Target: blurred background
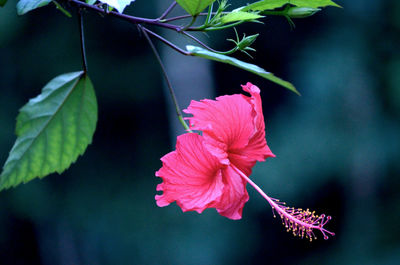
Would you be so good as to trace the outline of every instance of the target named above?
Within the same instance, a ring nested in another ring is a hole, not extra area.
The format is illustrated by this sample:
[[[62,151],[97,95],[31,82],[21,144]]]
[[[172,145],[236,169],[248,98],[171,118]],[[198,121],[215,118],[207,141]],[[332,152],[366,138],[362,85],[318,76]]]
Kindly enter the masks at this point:
[[[238,27],[239,34],[262,33],[254,45],[257,51],[252,62],[293,83],[301,93],[301,97],[254,75],[223,64],[209,62],[201,58],[185,57],[157,43],[180,100],[181,108],[186,108],[191,99],[211,98],[218,95],[241,93],[240,85],[249,81],[261,87],[268,144],[277,157],[257,164],[251,177],[269,195],[287,202],[290,206],[309,208],[334,217],[326,227],[337,234],[325,242],[318,233],[319,239],[311,243],[288,234],[279,220],[273,218],[269,205],[249,186],[250,201],[245,206],[242,220],[234,221],[222,217],[211,208],[202,214],[184,213],[175,204],[159,209],[154,202],[156,184],[162,181],[153,175],[161,166],[160,157],[174,149],[176,135],[184,132],[177,125],[158,65],[148,45],[135,26],[90,12],[85,15],[89,72],[97,93],[99,108],[98,128],[85,154],[62,175],[55,174],[0,193],[0,264],[9,264],[250,264],[400,264],[400,52],[400,2],[396,0],[336,0],[344,9],[329,7],[309,18],[295,20],[296,28],[292,30],[283,17],[268,17],[263,24],[248,24]],[[59,74],[80,70],[81,66],[77,17],[67,18],[50,5],[18,18],[13,0],[0,10],[0,164],[4,163],[15,140],[15,119],[21,106],[38,94],[46,83]],[[146,17],[156,17],[173,1],[137,0],[125,12]],[[200,36],[216,49],[225,50],[232,46],[225,39],[234,37],[233,30]],[[173,33],[155,30],[180,44],[191,42],[178,39]],[[231,1],[234,8],[251,1]],[[239,53],[238,58],[251,62],[245,55]]]

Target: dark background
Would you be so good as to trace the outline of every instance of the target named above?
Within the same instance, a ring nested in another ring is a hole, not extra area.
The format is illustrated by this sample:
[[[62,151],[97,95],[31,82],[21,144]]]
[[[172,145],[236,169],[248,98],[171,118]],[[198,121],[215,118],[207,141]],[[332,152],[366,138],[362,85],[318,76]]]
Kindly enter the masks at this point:
[[[216,63],[211,64],[216,95],[240,93],[240,85],[250,81],[262,88],[262,93],[268,143],[277,157],[256,165],[252,177],[268,194],[296,207],[309,208],[334,217],[326,227],[337,235],[326,241],[321,238],[311,243],[286,233],[279,220],[273,218],[269,206],[249,185],[250,201],[246,204],[241,221],[233,221],[220,216],[212,209],[201,213],[183,213],[175,204],[159,209],[154,202],[155,188],[160,181],[153,174],[161,165],[159,158],[174,148],[166,108],[169,99],[164,93],[162,76],[150,49],[135,27],[122,21],[89,13],[85,16],[89,72],[97,93],[99,108],[99,121],[93,142],[82,157],[61,175],[55,174],[0,193],[0,264],[297,264],[400,264],[400,162],[400,52],[400,2],[396,0],[338,0],[344,9],[330,7],[307,19],[295,20],[296,28],[292,31],[284,18],[270,17],[263,24],[249,24],[238,28],[240,32],[261,34],[254,46],[258,51],[253,62],[296,85],[302,96],[298,96],[267,81],[232,67]],[[0,162],[4,163],[15,140],[14,129],[18,109],[38,93],[47,82],[59,74],[81,69],[78,28],[76,15],[71,19],[64,16],[51,5],[18,17],[13,0],[0,10]],[[157,17],[156,1],[137,0],[126,12],[147,17]],[[232,37],[231,31],[211,35],[213,47],[222,50],[231,47],[223,40]],[[247,1],[233,1],[233,7],[237,7]],[[190,97],[190,83],[186,92]],[[199,57],[186,60],[204,60]]]

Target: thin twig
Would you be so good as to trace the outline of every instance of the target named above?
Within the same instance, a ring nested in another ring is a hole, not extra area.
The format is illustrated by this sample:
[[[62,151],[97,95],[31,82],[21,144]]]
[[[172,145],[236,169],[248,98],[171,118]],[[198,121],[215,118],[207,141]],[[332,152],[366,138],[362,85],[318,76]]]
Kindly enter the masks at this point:
[[[207,45],[203,42],[198,39],[192,35],[184,31],[181,32],[181,33],[186,36],[188,37],[202,46],[208,50],[209,50],[216,53],[220,53],[219,51],[215,50]]]
[[[79,29],[80,35],[80,44],[81,50],[82,64],[83,70],[86,75],[87,71],[87,64],[85,46],[84,30],[83,17],[82,11],[79,7],[78,12]]]
[[[225,51],[219,51],[212,48],[207,45],[192,35],[186,32],[180,32],[183,34],[199,44],[206,49],[212,52],[224,55],[228,55],[233,53],[237,51],[238,50],[237,47],[232,48],[231,50]]]
[[[166,19],[163,19],[162,22],[170,22],[183,19],[192,18],[192,15],[186,14],[188,15],[182,15]],[[206,13],[201,13],[196,16],[205,16],[208,14]]]
[[[173,9],[177,4],[177,3],[175,0],[164,12],[157,20],[161,20],[165,18]]]
[[[182,54],[187,56],[192,55],[191,53],[184,50],[180,48],[174,44],[167,40],[161,36],[150,30],[140,25],[138,26],[143,30],[141,31],[146,31],[146,32],[155,37],[169,46],[173,49]]]
[[[247,21],[236,21],[238,22],[229,23],[231,24],[226,24],[221,26],[207,27],[199,26],[201,27],[192,27],[187,29],[187,31],[204,31],[204,32],[208,31],[212,31],[226,29],[237,26]]]
[[[163,18],[162,22],[170,22],[183,19],[191,18],[193,16],[189,14],[185,14],[187,15],[182,15],[170,18],[164,19]],[[201,16],[205,16],[207,17],[209,13],[200,13],[196,16],[200,17]],[[216,12],[211,12],[211,15],[215,15],[218,13]],[[221,14],[227,14],[231,12],[229,12],[221,12]],[[205,21],[208,22],[210,21]]]
[[[143,34],[147,40],[159,64],[161,68],[168,87],[172,99],[175,106],[176,113],[181,124],[182,124],[186,131],[191,132],[192,132],[189,127],[184,120],[174,91],[172,85],[166,72],[166,70],[163,64],[158,52],[150,38],[148,34],[148,30],[141,25],[137,26],[142,30]]]

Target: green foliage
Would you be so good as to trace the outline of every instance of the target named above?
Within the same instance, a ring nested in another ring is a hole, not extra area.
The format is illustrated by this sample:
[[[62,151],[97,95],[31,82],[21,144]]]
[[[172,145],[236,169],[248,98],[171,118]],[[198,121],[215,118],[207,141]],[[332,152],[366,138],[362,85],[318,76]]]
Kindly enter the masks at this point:
[[[263,0],[251,4],[241,9],[242,11],[246,11],[251,10],[258,11],[271,10],[276,8],[281,7],[289,2],[288,0]]]
[[[131,3],[135,1],[136,0],[98,0],[101,2],[110,6],[111,7],[115,8],[119,13],[123,13],[123,11],[126,7],[127,6],[131,4]],[[87,0],[94,3],[96,1],[91,0]]]
[[[97,120],[97,104],[93,87],[87,75],[82,72],[76,72],[58,76],[47,84],[43,89],[42,94],[31,100],[21,109],[17,121],[16,131],[17,139],[4,166],[0,179],[0,190],[24,183],[37,177],[41,178],[53,172],[61,173],[73,163],[83,153],[92,140]],[[255,51],[251,46],[258,36],[258,33],[248,36],[244,34],[241,40],[236,33],[236,40],[228,39],[236,44],[230,51],[218,52],[206,46],[194,36],[190,35],[187,31],[195,31],[204,32],[231,28],[246,22],[256,22],[265,15],[280,15],[285,16],[291,24],[291,18],[300,18],[309,16],[320,10],[318,7],[331,6],[339,6],[330,0],[262,0],[226,13],[228,5],[228,0],[219,0],[217,10],[212,8],[215,0],[176,0],[176,2],[194,18],[187,26],[183,27],[177,23],[168,24],[172,21],[176,21],[187,18],[187,16],[179,16],[166,19],[149,19],[114,13],[112,15],[121,19],[127,20],[135,25],[150,25],[164,27],[186,35],[198,43],[203,44],[207,49],[188,45],[186,48],[190,55],[196,56],[232,65],[253,73],[282,86],[298,94],[300,94],[292,84],[277,77],[273,74],[253,64],[247,63],[226,55],[239,51],[251,56],[248,51]],[[100,13],[106,14],[110,11],[115,9],[120,13],[135,0],[80,0],[72,3],[79,8],[99,12],[98,5],[103,7]],[[71,15],[63,6],[66,2],[59,3],[54,0],[20,0],[17,4],[17,11],[20,15],[53,2],[60,11],[71,18]],[[182,52],[180,48],[152,31],[141,26],[147,32],[177,50]],[[209,6],[203,25],[193,26],[198,15]],[[81,46],[84,50],[83,30],[81,30]],[[171,9],[167,9],[162,17],[166,18]],[[0,0],[0,6],[4,6],[7,0]]]
[[[187,45],[186,48],[192,55],[224,63],[232,65],[245,70],[253,73],[273,82],[282,86],[294,92],[299,95],[299,93],[296,89],[292,84],[277,77],[273,74],[264,70],[256,65],[244,62],[234,58],[224,55],[212,52],[199,47],[194,46],[190,45]]]
[[[254,13],[239,11],[234,11],[222,16],[220,20],[223,24],[225,24],[238,21],[248,21],[255,20],[259,18],[261,18],[265,17]]]
[[[263,0],[251,4],[242,8],[241,11],[250,11],[248,10],[258,11],[273,10],[273,9],[281,7],[287,4],[290,4],[299,7],[304,7],[315,8],[328,6],[332,6],[341,7],[338,5],[330,0]]]
[[[92,140],[97,121],[97,103],[95,93],[90,79],[81,71],[61,75],[50,81],[43,89],[41,94],[31,100],[21,109],[17,119],[16,129],[17,139],[4,166],[0,179],[0,190],[15,186],[21,183],[25,183],[37,177],[43,178],[49,174],[56,172],[61,173],[71,165],[86,149]]]
[[[176,2],[191,15],[194,16],[198,14],[202,11],[208,6],[214,2],[216,1],[214,0],[177,0]]]
[[[255,41],[259,35],[260,34],[256,34],[248,36],[247,36],[244,34],[242,39],[240,39],[237,32],[235,28],[234,27],[236,38],[236,40],[232,39],[227,39],[227,40],[232,42],[237,46],[233,49],[225,53],[220,53],[226,55],[230,54],[239,50],[240,51],[246,54],[250,57],[252,58],[252,56],[246,51],[251,51],[255,52],[256,51],[254,48],[250,47]]]
[[[313,15],[321,10],[322,9],[317,8],[303,7],[290,7],[286,10],[285,11],[287,16],[291,18],[305,18]]]
[[[52,0],[21,0],[17,3],[17,7],[16,5],[18,15],[23,15],[28,12],[35,9],[48,5],[51,1]]]
[[[340,7],[339,5],[330,0],[289,0],[291,1],[287,1],[291,4],[300,7],[307,7],[314,8],[330,6]]]

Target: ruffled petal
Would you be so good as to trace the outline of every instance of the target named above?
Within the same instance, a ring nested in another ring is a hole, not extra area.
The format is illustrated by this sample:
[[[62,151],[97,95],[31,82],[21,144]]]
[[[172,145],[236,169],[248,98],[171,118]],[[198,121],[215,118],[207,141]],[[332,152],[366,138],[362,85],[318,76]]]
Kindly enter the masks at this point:
[[[249,141],[246,147],[238,149],[231,149],[229,153],[229,158],[230,162],[234,164],[237,168],[243,172],[248,176],[252,174],[252,167],[255,165],[256,161],[265,161],[266,158],[275,156],[270,149],[267,144],[265,136],[265,125],[263,113],[262,108],[262,103],[260,95],[260,89],[256,86],[249,82],[245,85],[242,85],[243,90],[250,93],[251,97],[246,97],[248,101],[252,106],[252,113],[254,128],[254,133],[249,139]]]
[[[191,129],[196,130],[201,130],[206,138],[210,137],[224,145],[227,152],[231,149],[238,149],[243,148],[247,145],[250,138],[254,133],[254,127],[252,113],[252,106],[244,95],[235,94],[235,95],[217,97],[216,100],[210,100],[192,101],[189,106],[184,112],[194,115],[189,118]]]
[[[265,137],[265,126],[259,87],[249,83],[242,86],[243,90],[250,93],[251,97],[237,94],[229,96],[224,96],[211,100],[192,101],[188,108],[184,112],[194,115],[188,119],[193,130],[201,130],[207,141],[207,147],[211,153],[219,158],[222,163],[227,164],[232,163],[247,175],[251,175],[251,170],[257,161],[263,161],[268,157],[273,157],[275,156],[268,147]]]
[[[246,188],[246,181],[242,179],[240,175],[230,166],[227,166],[222,172],[224,187],[223,193],[218,204],[216,206],[217,211],[223,216],[235,220],[242,218],[242,213],[244,205],[249,199],[249,197]]]
[[[208,152],[204,145],[204,140],[202,136],[194,133],[189,133],[177,137],[176,151],[171,152],[161,158],[163,165],[160,170],[156,172],[156,176],[161,177],[164,181],[156,187],[158,191],[163,191],[163,195],[155,195],[157,205],[161,207],[169,205],[172,202],[176,201],[183,211],[196,211],[200,213],[207,208],[214,207],[219,200],[223,192],[224,184],[222,180],[221,165],[218,159]]]
[[[246,92],[250,93],[251,97],[250,98],[248,97],[249,102],[252,104],[253,108],[253,112],[254,122],[256,129],[256,131],[260,132],[264,132],[265,130],[265,126],[263,113],[262,108],[262,103],[260,95],[260,89],[256,86],[249,82],[245,85],[242,85],[242,89]],[[265,132],[264,135],[265,137]]]

